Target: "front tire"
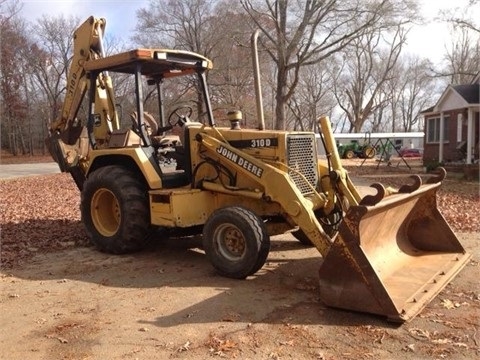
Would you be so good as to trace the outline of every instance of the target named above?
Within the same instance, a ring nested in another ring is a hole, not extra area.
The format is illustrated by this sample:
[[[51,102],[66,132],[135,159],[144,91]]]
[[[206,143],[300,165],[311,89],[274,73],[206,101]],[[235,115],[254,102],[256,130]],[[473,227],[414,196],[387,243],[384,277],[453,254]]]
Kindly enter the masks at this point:
[[[251,211],[241,207],[228,207],[216,210],[209,218],[206,223],[203,230],[203,245],[206,254],[211,263],[218,273],[229,278],[242,279],[257,272],[264,264],[268,256],[270,245],[270,240],[265,225],[261,219]]]
[[[354,154],[353,150],[347,150],[344,154],[344,158],[347,159],[351,159],[353,158],[355,154]]]
[[[102,251],[115,254],[131,253],[143,249],[148,241],[148,236],[151,231],[147,190],[142,180],[132,172],[121,166],[112,165],[103,167],[93,172],[86,180],[81,196],[81,216],[88,235],[92,242]]]

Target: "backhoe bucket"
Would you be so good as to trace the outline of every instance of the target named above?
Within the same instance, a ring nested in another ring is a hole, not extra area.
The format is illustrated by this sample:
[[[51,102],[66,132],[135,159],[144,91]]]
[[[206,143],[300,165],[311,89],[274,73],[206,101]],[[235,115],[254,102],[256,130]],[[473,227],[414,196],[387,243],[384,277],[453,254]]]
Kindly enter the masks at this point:
[[[448,283],[466,264],[470,258],[437,208],[436,203],[436,194],[441,182],[419,186],[410,192],[391,195],[373,202],[365,197],[359,205],[350,207],[339,229],[339,233],[320,268],[320,297],[327,306],[382,315],[395,322],[402,322],[410,320],[418,314]],[[381,184],[373,184],[377,186],[380,191]]]

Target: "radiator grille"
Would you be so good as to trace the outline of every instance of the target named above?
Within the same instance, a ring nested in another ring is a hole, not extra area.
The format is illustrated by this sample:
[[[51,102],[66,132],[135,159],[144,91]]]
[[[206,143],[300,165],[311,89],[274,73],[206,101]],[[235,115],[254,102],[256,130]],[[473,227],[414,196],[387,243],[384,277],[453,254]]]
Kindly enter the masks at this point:
[[[293,171],[289,171],[289,175],[291,179],[296,185],[303,195],[309,194],[313,192],[312,187],[316,188],[318,180],[318,176],[317,159],[314,134],[300,134],[298,135],[288,135],[287,140],[287,159],[289,167],[303,174],[303,175],[308,181],[307,183],[300,175]]]

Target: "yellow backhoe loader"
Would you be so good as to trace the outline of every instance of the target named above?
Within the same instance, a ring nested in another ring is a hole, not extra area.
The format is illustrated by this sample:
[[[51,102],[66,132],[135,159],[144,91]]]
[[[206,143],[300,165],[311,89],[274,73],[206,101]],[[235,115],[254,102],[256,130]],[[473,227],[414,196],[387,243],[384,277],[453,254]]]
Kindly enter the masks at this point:
[[[323,258],[320,269],[320,297],[329,306],[382,315],[393,321],[403,322],[412,318],[463,268],[469,257],[436,207],[436,195],[446,172],[431,177],[424,185],[420,177],[414,176],[411,184],[402,186],[393,195],[380,184],[372,184],[377,193],[362,198],[341,164],[328,117],[319,118],[320,137],[327,153],[326,160],[319,160],[315,133],[268,130],[264,126],[256,45],[259,32],[252,35],[252,42],[258,118],[258,129],[242,129],[241,113],[234,111],[228,114],[232,126],[218,127],[213,113],[205,75],[212,67],[212,61],[192,52],[161,49],[136,49],[105,57],[102,44],[105,20],[91,17],[75,31],[73,62],[68,77],[68,89],[62,115],[51,127],[47,144],[60,169],[71,174],[81,193],[81,217],[91,241],[101,250],[112,253],[125,253],[142,249],[148,241],[150,232],[159,227],[184,234],[201,234],[206,256],[218,273],[224,276],[241,279],[254,274],[264,265],[270,249],[270,236],[293,231],[296,237],[315,246]],[[205,120],[191,121],[194,116],[199,120],[203,117],[184,103],[165,117],[166,100],[186,76],[194,78],[200,90],[193,95],[196,100],[201,99]],[[134,85],[130,100],[133,105],[132,121],[122,126],[109,73],[133,78]],[[158,114],[147,113],[144,108],[146,87],[152,87],[157,96]],[[86,119],[82,122],[79,110],[83,98],[89,107]],[[176,136],[169,135],[169,131],[178,131]]]

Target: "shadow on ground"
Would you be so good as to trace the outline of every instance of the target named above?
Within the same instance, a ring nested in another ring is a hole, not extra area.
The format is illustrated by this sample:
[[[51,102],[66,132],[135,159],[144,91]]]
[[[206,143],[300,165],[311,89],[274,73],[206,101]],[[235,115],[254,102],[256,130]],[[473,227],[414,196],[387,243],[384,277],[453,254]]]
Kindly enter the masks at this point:
[[[355,326],[361,324],[373,324],[389,326],[383,319],[373,316],[337,310],[325,307],[318,298],[318,269],[322,261],[319,253],[313,248],[307,248],[292,238],[275,237],[272,241],[271,252],[266,264],[258,273],[243,280],[228,279],[217,275],[201,249],[201,239],[198,237],[155,239],[150,247],[143,252],[127,255],[112,255],[99,252],[93,247],[79,247],[58,252],[41,254],[25,262],[23,266],[8,270],[9,275],[31,281],[71,281],[97,284],[99,293],[113,288],[123,292],[129,289],[158,289],[158,296],[162,297],[163,291],[175,291],[175,302],[181,297],[190,305],[158,317],[154,320],[138,320],[142,324],[166,328],[186,324],[242,321],[247,322],[338,325]]]

